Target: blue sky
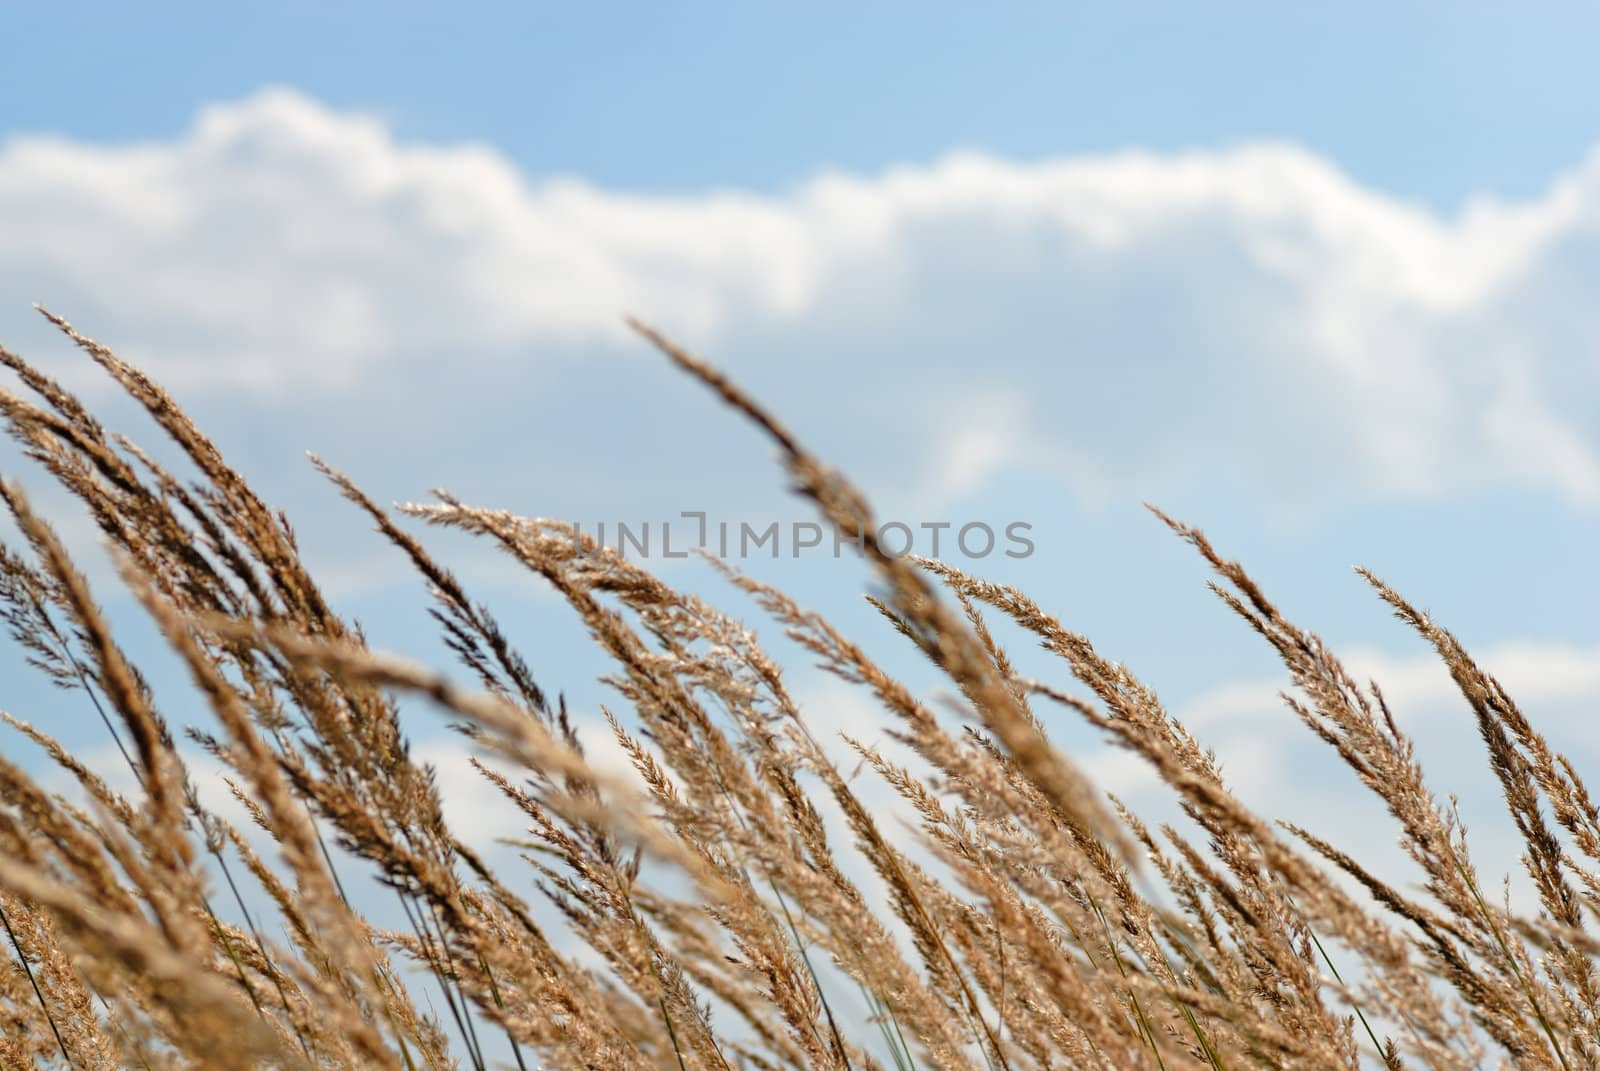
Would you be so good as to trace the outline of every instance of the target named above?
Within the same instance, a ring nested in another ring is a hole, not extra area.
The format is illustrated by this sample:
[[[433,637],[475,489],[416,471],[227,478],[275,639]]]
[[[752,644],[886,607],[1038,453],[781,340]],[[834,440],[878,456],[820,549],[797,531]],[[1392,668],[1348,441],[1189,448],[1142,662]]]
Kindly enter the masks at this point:
[[[1170,5],[1014,5],[980,15],[901,5],[458,6],[447,16],[391,4],[276,5],[271,11],[160,4],[10,11],[0,64],[0,337],[153,438],[31,314],[45,303],[167,380],[269,498],[287,505],[332,591],[384,647],[434,657],[417,586],[301,461],[314,448],[386,501],[418,499],[442,485],[470,501],[586,522],[658,520],[692,508],[729,518],[799,519],[761,442],[619,328],[622,313],[639,313],[728,368],[864,485],[891,518],[1033,523],[1039,551],[1025,562],[986,562],[1142,674],[1225,755],[1246,798],[1331,813],[1351,838],[1372,832],[1354,780],[1325,776],[1316,747],[1275,703],[1272,660],[1204,590],[1201,565],[1141,508],[1148,499],[1207,530],[1301,621],[1388,685],[1425,758],[1493,837],[1493,804],[1463,706],[1348,568],[1369,564],[1459,632],[1579,761],[1600,758],[1590,719],[1600,703],[1600,514],[1600,155],[1600,103],[1591,66],[1600,15],[1578,5],[1224,5],[1203,13]],[[604,698],[583,640],[535,585],[471,546],[446,540],[452,559],[525,640],[534,670],[592,716]],[[856,598],[866,581],[852,561],[749,563],[892,649]],[[1136,774],[1066,728],[1061,732],[1118,789],[1143,792]],[[46,719],[60,698],[8,676],[7,709]],[[822,724],[868,716],[831,685],[808,681]],[[92,533],[63,509],[62,529],[92,554]],[[710,588],[704,573],[667,561],[668,578]],[[440,761],[460,756],[422,719]]]
[[[8,12],[0,75],[5,127],[107,140],[174,136],[202,103],[240,98],[267,84],[290,84],[336,108],[379,112],[406,138],[487,141],[533,174],[577,174],[606,187],[645,191],[786,188],[826,166],[867,172],[969,146],[1023,160],[1136,146],[1165,150],[1282,137],[1329,156],[1364,184],[1448,210],[1473,193],[1529,196],[1588,151],[1599,116],[1590,51],[1600,16],[1582,4],[1304,4],[1124,5],[1008,4],[983,10],[910,4],[484,4],[290,3],[245,8],[193,3],[20,5]]]

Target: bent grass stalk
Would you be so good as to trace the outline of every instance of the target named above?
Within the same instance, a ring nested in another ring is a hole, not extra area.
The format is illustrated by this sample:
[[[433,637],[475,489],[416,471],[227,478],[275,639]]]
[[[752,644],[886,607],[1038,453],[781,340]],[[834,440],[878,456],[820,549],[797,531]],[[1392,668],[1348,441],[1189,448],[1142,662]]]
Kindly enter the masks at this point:
[[[188,792],[190,765],[154,705],[184,701],[147,681],[113,636],[145,622],[102,614],[65,549],[9,483],[4,495],[26,544],[0,555],[0,608],[15,644],[56,683],[83,690],[135,776],[127,799],[101,789],[91,812],[41,790],[25,767],[0,755],[0,889],[19,913],[0,911],[16,962],[0,972],[1,1057],[21,1066],[255,1068],[489,1068],[488,1031],[503,1031],[517,1066],[675,1071],[1131,1069],[1544,1068],[1600,1067],[1600,996],[1588,927],[1600,916],[1600,820],[1581,781],[1454,640],[1372,576],[1380,596],[1444,658],[1477,717],[1549,919],[1514,916],[1485,903],[1460,830],[1431,788],[1380,691],[1358,687],[1320,640],[1288,623],[1241,566],[1223,559],[1197,530],[1168,521],[1218,575],[1216,593],[1278,652],[1291,676],[1290,709],[1382,800],[1428,880],[1422,901],[1400,896],[1330,845],[1290,826],[1294,841],[1236,799],[1213,758],[1142,682],[1024,596],[939,562],[897,558],[876,544],[868,500],[728,377],[642,324],[641,337],[777,444],[785,473],[822,516],[863,549],[890,644],[907,642],[961,698],[956,715],[938,714],[887,670],[888,662],[777,590],[718,566],[717,573],[833,674],[877,704],[910,764],[849,743],[923,823],[896,840],[842,775],[752,629],[564,524],[466,505],[446,495],[391,516],[333,468],[312,462],[418,573],[446,642],[482,692],[373,651],[321,593],[284,516],[267,506],[161,386],[59,317],[45,315],[154,419],[179,452],[184,476],[105,428],[73,394],[16,354],[0,350],[19,387],[0,390],[0,418],[30,464],[83,506],[116,553],[125,583],[201,686],[201,723],[192,728],[276,853],[269,861]],[[597,767],[495,619],[402,523],[469,532],[550,584],[610,661],[626,714],[611,721],[637,781]],[[400,715],[416,696],[440,705],[508,775],[477,768],[523,819],[530,872],[470,850],[445,819],[430,771],[412,756]],[[1162,826],[1169,850],[1046,736],[1028,698],[1043,695],[1139,758],[1173,791],[1198,837]],[[1056,682],[1021,678],[978,604],[1059,661]],[[397,961],[439,986],[457,1039],[412,1000]],[[374,881],[395,889],[410,932],[388,933],[369,919]],[[216,861],[243,925],[219,917],[204,890],[206,857]],[[836,977],[863,994],[865,1019],[827,992]],[[60,748],[51,754],[91,790],[100,782]],[[1339,976],[1336,949],[1364,965],[1359,980]],[[241,851],[243,879],[221,857],[228,840]],[[287,943],[265,939],[275,913]]]

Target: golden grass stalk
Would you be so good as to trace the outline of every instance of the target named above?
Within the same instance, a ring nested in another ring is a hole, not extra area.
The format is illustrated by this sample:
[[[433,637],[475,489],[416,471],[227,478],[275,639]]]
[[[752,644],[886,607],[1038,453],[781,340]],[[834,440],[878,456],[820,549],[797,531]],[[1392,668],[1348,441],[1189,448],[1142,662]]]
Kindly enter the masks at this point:
[[[761,429],[800,493],[864,552],[891,641],[906,640],[954,688],[956,711],[944,714],[889,673],[874,651],[776,587],[710,560],[719,575],[819,663],[882,710],[900,753],[848,738],[842,751],[817,738],[780,665],[748,625],[567,525],[464,504],[447,495],[391,514],[320,459],[313,463],[418,572],[446,641],[473,684],[374,651],[322,594],[283,515],[267,506],[161,386],[58,317],[45,314],[155,420],[186,460],[183,478],[101,424],[77,398],[15,353],[0,351],[19,388],[0,391],[0,416],[28,459],[82,505],[115,552],[123,584],[204,702],[204,718],[176,736],[117,633],[140,624],[102,613],[83,571],[15,482],[0,484],[22,545],[0,549],[0,615],[27,660],[68,692],[86,697],[135,774],[127,793],[33,722],[5,720],[80,785],[82,804],[45,791],[20,761],[0,756],[0,1064],[9,1067],[485,1068],[504,1063],[559,1068],[1037,1071],[1054,1068],[1600,1067],[1600,943],[1586,931],[1600,912],[1600,813],[1578,773],[1456,638],[1370,574],[1377,594],[1439,654],[1467,703],[1524,852],[1540,911],[1525,917],[1489,897],[1451,805],[1442,804],[1378,686],[1358,683],[1319,638],[1288,621],[1253,580],[1196,530],[1163,517],[1217,575],[1216,593],[1285,663],[1287,708],[1383,802],[1426,885],[1402,892],[1317,832],[1278,824],[1240,802],[1211,754],[1136,676],[1017,589],[879,547],[867,500],[730,379],[648,327],[633,325],[656,349]],[[481,536],[552,587],[611,663],[609,726],[634,776],[596,766],[572,721],[482,603],[403,526],[406,518]],[[526,823],[515,861],[470,849],[446,819],[433,772],[411,755],[400,712],[412,696],[447,712],[483,753],[477,769]],[[1035,703],[1064,709],[1144,761],[1175,794],[1199,835],[1147,824],[1050,741]],[[182,735],[221,764],[253,831],[235,828],[202,805]],[[1002,635],[1019,634],[1060,660],[1054,680],[1022,677]],[[878,779],[903,805],[909,831],[862,795],[855,773]],[[409,928],[378,926],[377,885],[395,894]],[[229,887],[231,909],[212,905],[215,874]]]

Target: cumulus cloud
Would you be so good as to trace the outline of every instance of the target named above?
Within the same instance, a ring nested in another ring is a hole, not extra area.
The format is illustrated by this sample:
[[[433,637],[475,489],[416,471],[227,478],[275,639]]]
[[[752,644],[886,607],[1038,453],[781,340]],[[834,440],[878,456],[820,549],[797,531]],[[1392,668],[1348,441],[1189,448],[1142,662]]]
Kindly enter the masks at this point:
[[[1531,708],[1550,705],[1562,707],[1600,700],[1600,649],[1555,643],[1518,642],[1497,645],[1478,655],[1478,664],[1501,683],[1514,700]],[[1356,648],[1340,659],[1358,682],[1377,682],[1392,710],[1403,719],[1409,716],[1433,718],[1451,705],[1465,702],[1442,660],[1430,653],[1406,657],[1370,648]],[[1248,680],[1224,684],[1189,702],[1178,713],[1180,720],[1199,729],[1203,727],[1259,729],[1261,719],[1288,716],[1279,694],[1288,689],[1285,683],[1267,680]]]
[[[1371,871],[1400,887],[1419,886],[1423,875],[1400,847],[1400,827],[1383,803],[1284,704],[1279,693],[1290,690],[1285,680],[1247,679],[1218,686],[1175,708],[1173,713],[1217,756],[1230,789],[1259,815],[1294,823],[1355,854]],[[1525,909],[1538,903],[1520,862],[1523,843],[1507,814],[1469,707],[1440,661],[1430,654],[1397,655],[1368,648],[1351,650],[1340,658],[1357,680],[1378,682],[1401,730],[1412,740],[1426,781],[1441,807],[1454,805],[1469,828],[1469,842],[1475,864],[1495,882],[1509,874],[1513,901]],[[1586,726],[1600,699],[1600,647],[1521,642],[1496,645],[1476,654],[1479,665],[1497,678],[1553,749],[1570,757],[1579,770],[1593,769],[1600,755]],[[1194,828],[1181,817],[1174,793],[1138,758],[1109,745],[1083,757],[1099,785],[1127,801],[1149,823],[1171,822],[1186,833]]]
[[[657,410],[658,382],[641,374],[620,315],[634,312],[685,338],[769,393],[832,451],[897,476],[916,505],[963,496],[1003,470],[1028,469],[1091,501],[1114,488],[1144,495],[1225,473],[1274,502],[1305,504],[1528,487],[1589,505],[1600,499],[1600,312],[1578,284],[1600,261],[1600,155],[1524,203],[1476,199],[1448,218],[1360,186],[1326,161],[1286,143],[1163,156],[1137,152],[1021,164],[968,152],[871,176],[824,173],[786,192],[659,196],[602,191],[579,179],[528,175],[489,146],[401,143],[377,118],[334,111],[293,91],[277,90],[207,109],[175,140],[110,146],[42,136],[13,137],[0,148],[0,295],[49,303],[175,382],[188,398],[227,397],[282,434],[339,412],[353,441],[415,468],[407,442],[471,412],[473,440],[458,449],[504,475],[526,460],[494,462],[519,436],[585,444],[600,466],[668,439],[706,438],[694,424]],[[602,410],[638,413],[600,444],[590,432]],[[365,414],[349,410],[353,398],[378,400]],[[432,438],[432,458],[457,448]]]
[[[1250,679],[1223,684],[1176,708],[1174,715],[1228,762],[1234,781],[1244,797],[1267,807],[1317,793],[1347,797],[1355,782],[1283,702],[1282,692],[1295,693],[1286,680]],[[1369,648],[1355,648],[1340,657],[1356,681],[1377,683],[1400,729],[1415,741],[1421,762],[1439,792],[1463,791],[1492,815],[1497,810],[1488,769],[1471,710],[1442,661],[1429,651],[1405,656]],[[1600,648],[1550,642],[1514,642],[1495,645],[1473,654],[1480,667],[1498,680],[1539,732],[1547,734],[1553,748],[1568,751],[1586,769],[1597,754],[1583,727],[1600,700]],[[1153,780],[1136,782],[1147,789]]]

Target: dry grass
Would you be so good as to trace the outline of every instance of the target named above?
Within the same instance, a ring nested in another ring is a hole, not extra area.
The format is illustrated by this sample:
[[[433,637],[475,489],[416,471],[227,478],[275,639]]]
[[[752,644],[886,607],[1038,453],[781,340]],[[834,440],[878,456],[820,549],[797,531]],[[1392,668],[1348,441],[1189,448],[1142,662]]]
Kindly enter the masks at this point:
[[[867,502],[736,386],[643,326],[640,334],[766,433],[801,493],[863,549],[880,585],[879,610],[961,694],[966,721],[940,716],[827,621],[761,581],[727,573],[780,628],[892,718],[910,765],[854,741],[860,759],[920,819],[920,839],[893,835],[812,733],[779,668],[745,625],[563,525],[440,499],[399,513],[487,538],[556,589],[610,660],[625,713],[611,722],[638,780],[592,768],[561,702],[553,702],[489,614],[409,531],[336,471],[322,469],[427,581],[446,640],[475,680],[472,688],[369,651],[304,567],[287,520],[263,503],[161,387],[59,319],[55,323],[157,421],[196,470],[183,480],[101,425],[69,392],[3,349],[23,392],[0,392],[0,410],[28,456],[85,506],[117,555],[123,578],[209,705],[211,718],[188,736],[229,769],[232,789],[260,830],[248,837],[201,804],[172,729],[58,538],[14,483],[0,488],[22,540],[0,556],[0,595],[11,634],[43,673],[92,700],[136,777],[137,791],[120,795],[38,728],[13,722],[82,785],[81,805],[47,792],[18,764],[0,758],[0,912],[7,958],[0,972],[0,1065],[7,1067],[550,1067],[994,1071],[1054,1068],[1596,1067],[1600,1057],[1593,922],[1600,913],[1600,814],[1578,776],[1453,637],[1372,576],[1377,594],[1436,648],[1475,715],[1540,901],[1537,915],[1516,915],[1487,892],[1449,805],[1441,804],[1375,684],[1364,686],[1197,531],[1167,520],[1216,573],[1215,592],[1282,656],[1292,710],[1388,807],[1426,888],[1393,889],[1313,831],[1277,825],[1239,803],[1208,753],[1141,682],[1017,590],[879,548]],[[410,757],[396,704],[410,692],[432,697],[496,760],[480,770],[524,814],[532,872],[497,874],[446,823],[432,773]],[[1045,703],[1084,720],[1157,771],[1203,836],[1150,829],[1049,744],[1034,708]],[[985,621],[1008,619],[1065,664],[1057,683],[1021,678]],[[396,896],[408,925],[389,932],[362,914],[371,886],[371,873]],[[874,1011],[870,1024],[843,1012],[861,998]],[[546,932],[552,904],[572,934]]]

